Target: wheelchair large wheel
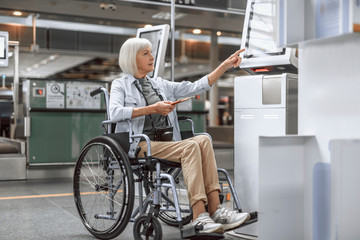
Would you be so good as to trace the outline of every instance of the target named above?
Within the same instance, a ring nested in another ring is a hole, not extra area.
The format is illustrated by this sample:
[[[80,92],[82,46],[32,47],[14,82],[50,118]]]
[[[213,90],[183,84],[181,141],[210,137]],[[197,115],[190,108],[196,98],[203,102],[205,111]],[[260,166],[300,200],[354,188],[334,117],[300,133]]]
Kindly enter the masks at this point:
[[[135,222],[133,227],[133,231],[134,239],[137,240],[147,240],[151,239],[156,240],[161,240],[162,238],[162,230],[160,222],[152,215],[149,224],[146,224],[146,220],[148,216],[149,215],[145,213],[138,217]]]
[[[125,228],[130,220],[131,215],[134,203],[134,187],[132,170],[127,155],[121,147],[112,139],[106,136],[102,136],[93,139],[87,143],[81,152],[76,164],[74,175],[74,195],[75,203],[81,219],[88,231],[96,237],[100,239],[111,239],[117,237]]]
[[[166,173],[172,175],[175,181],[178,200],[181,211],[182,225],[187,225],[192,219],[192,213],[187,193],[187,189],[184,180],[181,168],[171,168],[167,170],[166,169]],[[158,218],[165,223],[171,226],[178,227],[178,223],[176,219],[177,218],[176,213],[174,210],[175,206],[174,205],[172,190],[169,188],[162,188],[162,205],[159,213]],[[146,194],[149,194],[150,188],[145,187]]]

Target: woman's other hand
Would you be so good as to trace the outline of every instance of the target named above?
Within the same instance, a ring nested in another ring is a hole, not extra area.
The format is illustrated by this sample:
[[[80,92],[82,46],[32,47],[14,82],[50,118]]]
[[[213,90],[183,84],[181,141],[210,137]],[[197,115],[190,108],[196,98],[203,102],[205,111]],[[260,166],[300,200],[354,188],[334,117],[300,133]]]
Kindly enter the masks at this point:
[[[162,114],[160,115],[167,116],[175,107],[175,105],[170,104],[173,102],[169,101],[161,101],[154,104],[154,105],[156,112],[157,113]]]

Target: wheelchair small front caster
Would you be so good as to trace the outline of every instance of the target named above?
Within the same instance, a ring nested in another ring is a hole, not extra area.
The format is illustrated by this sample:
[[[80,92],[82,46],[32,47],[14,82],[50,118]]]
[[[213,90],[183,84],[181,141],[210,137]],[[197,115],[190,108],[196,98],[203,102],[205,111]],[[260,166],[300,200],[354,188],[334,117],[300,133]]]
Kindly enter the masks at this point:
[[[151,221],[147,222],[148,217],[148,213],[145,213],[138,217],[134,223],[133,230],[134,239],[137,240],[150,239],[157,240],[161,240],[162,238],[162,230],[161,225],[158,219],[151,215],[150,220]]]

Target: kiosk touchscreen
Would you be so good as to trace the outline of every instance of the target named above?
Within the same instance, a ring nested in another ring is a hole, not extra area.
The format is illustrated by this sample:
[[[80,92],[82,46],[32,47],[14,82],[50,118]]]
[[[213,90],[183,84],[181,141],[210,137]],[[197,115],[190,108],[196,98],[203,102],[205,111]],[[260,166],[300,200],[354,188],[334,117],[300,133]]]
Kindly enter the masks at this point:
[[[243,59],[240,65],[241,68],[251,74],[270,74],[293,73],[297,73],[297,69],[298,61],[296,55],[296,49],[294,49],[279,47],[276,40],[277,28],[277,8],[276,1],[270,0],[248,0],[244,24],[241,47],[246,49],[240,55]]]
[[[6,32],[0,31],[0,67],[8,67],[8,32]]]
[[[148,76],[152,78],[158,77],[159,76],[163,74],[164,68],[164,64],[166,49],[168,41],[169,29],[170,29],[169,25],[165,24],[166,25],[160,25],[152,27],[142,28],[138,29],[137,32],[137,37],[141,38],[145,38],[149,40],[151,42],[152,46],[152,55],[153,55],[155,59],[154,64],[154,71],[149,73]]]

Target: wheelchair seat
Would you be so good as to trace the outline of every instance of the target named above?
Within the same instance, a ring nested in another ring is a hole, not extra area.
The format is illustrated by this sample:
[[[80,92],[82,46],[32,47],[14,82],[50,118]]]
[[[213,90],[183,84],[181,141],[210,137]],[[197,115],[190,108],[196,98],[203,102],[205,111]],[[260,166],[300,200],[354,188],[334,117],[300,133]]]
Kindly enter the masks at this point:
[[[105,133],[104,136],[107,136],[113,139],[122,147],[125,152],[128,152],[130,148],[130,144],[128,140],[129,138],[129,133],[127,132],[124,132],[120,133]],[[153,157],[154,161],[158,161],[166,168],[181,168],[181,163],[176,163],[178,162],[170,161],[165,159],[155,158],[154,158]],[[138,164],[138,159],[144,159],[146,156],[143,157],[139,156],[135,158],[130,158],[129,156],[129,160],[132,165]],[[140,152],[141,150],[139,147],[138,151]],[[141,155],[141,153],[138,154]]]

